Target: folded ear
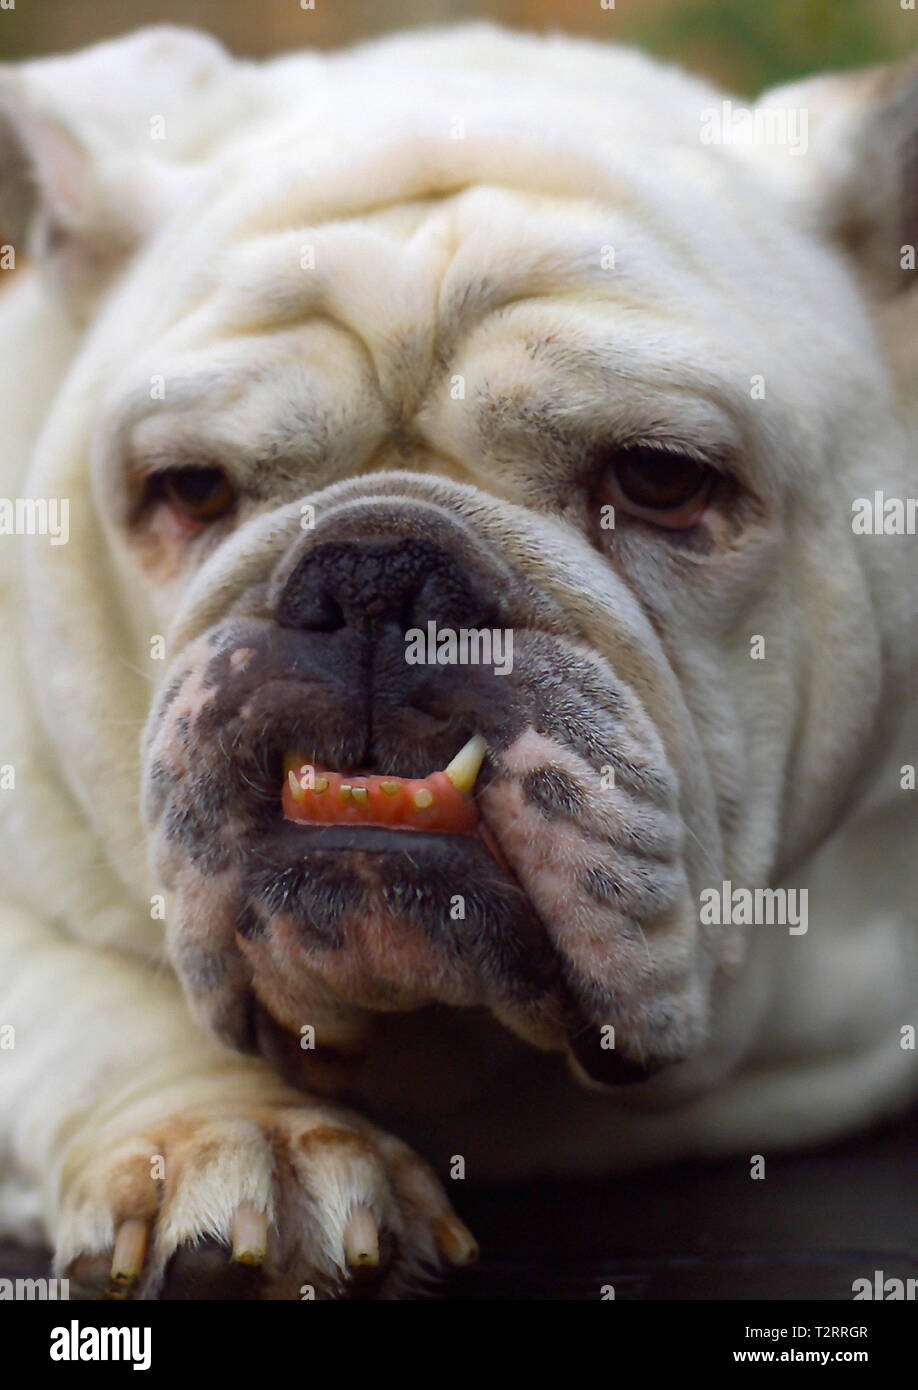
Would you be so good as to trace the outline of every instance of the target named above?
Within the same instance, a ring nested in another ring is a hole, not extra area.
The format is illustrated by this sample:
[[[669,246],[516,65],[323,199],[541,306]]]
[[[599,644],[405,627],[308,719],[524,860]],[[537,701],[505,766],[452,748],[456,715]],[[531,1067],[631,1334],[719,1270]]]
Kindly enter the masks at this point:
[[[248,108],[244,65],[235,63],[213,39],[189,29],[156,27],[65,56],[0,67],[0,219],[5,241],[49,271],[77,316],[83,318],[126,259],[157,226],[201,161],[211,156]]]
[[[907,291],[918,283],[915,252],[918,245],[918,57],[903,63],[808,79],[765,93],[758,107],[797,113],[796,129],[805,112],[808,143],[802,157],[789,156],[780,161],[786,176],[797,179],[810,218],[845,246],[874,291],[886,296]]]

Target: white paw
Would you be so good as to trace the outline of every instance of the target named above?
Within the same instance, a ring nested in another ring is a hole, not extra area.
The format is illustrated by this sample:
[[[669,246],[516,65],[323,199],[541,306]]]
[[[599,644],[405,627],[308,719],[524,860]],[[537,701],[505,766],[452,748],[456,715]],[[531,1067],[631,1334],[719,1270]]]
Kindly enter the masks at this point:
[[[71,1297],[300,1299],[366,1296],[389,1298],[420,1291],[444,1263],[470,1264],[478,1254],[474,1240],[455,1215],[434,1172],[404,1145],[349,1112],[327,1104],[293,1103],[285,1101],[237,1105],[230,1119],[224,1106],[189,1107],[129,1132],[123,1120],[94,1130],[91,1142],[73,1146],[64,1163],[55,1266],[71,1280]]]

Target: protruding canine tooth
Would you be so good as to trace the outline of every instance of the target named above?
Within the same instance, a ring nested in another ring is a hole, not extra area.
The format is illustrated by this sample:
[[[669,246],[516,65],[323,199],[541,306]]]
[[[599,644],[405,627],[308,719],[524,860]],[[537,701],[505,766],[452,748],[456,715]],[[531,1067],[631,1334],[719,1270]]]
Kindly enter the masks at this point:
[[[351,788],[351,795],[355,803],[362,806],[368,803],[368,790],[364,787],[355,787]]]
[[[295,802],[300,803],[304,802],[306,798],[306,794],[298,777],[295,771],[289,770],[287,776],[291,794]]]
[[[392,780],[384,780],[379,783],[380,788],[383,793],[388,796],[393,796],[398,793],[402,785],[400,782]]]
[[[480,735],[476,734],[472,736],[447,766],[444,771],[456,789],[467,796],[472,794],[479,771],[487,749],[487,741]]]
[[[422,787],[415,791],[413,798],[415,806],[419,809],[425,809],[431,806],[434,801],[434,796],[428,788]]]
[[[340,801],[344,804],[348,803],[351,799],[353,788],[348,784],[342,783],[339,787],[338,792]]]

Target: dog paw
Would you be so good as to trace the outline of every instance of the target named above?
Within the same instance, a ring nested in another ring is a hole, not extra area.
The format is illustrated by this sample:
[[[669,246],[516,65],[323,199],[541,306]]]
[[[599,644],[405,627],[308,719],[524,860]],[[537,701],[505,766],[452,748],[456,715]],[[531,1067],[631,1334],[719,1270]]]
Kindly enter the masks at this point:
[[[56,1269],[70,1279],[71,1298],[247,1299],[392,1298],[423,1292],[444,1263],[459,1266],[473,1262],[478,1252],[473,1238],[456,1216],[432,1170],[404,1145],[349,1112],[322,1104],[321,1108],[281,1103],[236,1109],[231,1119],[212,1111],[188,1109],[131,1133],[103,1128],[65,1164],[57,1239]]]

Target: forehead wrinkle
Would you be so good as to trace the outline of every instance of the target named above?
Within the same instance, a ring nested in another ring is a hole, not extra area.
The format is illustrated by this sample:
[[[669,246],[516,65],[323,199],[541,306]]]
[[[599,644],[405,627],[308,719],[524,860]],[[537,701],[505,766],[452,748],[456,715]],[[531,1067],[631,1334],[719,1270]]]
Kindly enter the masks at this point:
[[[421,402],[431,378],[441,375],[463,332],[468,333],[482,317],[526,298],[583,294],[599,297],[610,293],[609,276],[598,267],[600,249],[612,229],[600,207],[580,197],[526,194],[511,190],[473,188],[448,198],[423,200],[432,213],[405,241],[362,221],[340,221],[251,235],[220,258],[220,269],[207,300],[193,312],[205,330],[275,333],[286,325],[322,317],[351,334],[372,367],[394,429],[405,422]],[[620,302],[628,270],[616,272],[614,292]],[[595,235],[583,229],[583,207],[589,209]],[[314,256],[314,269],[301,265],[305,245]],[[486,232],[477,214],[485,198]],[[533,204],[544,214],[533,230]],[[570,235],[573,223],[579,242],[571,251]],[[444,258],[444,232],[453,245]],[[608,213],[621,216],[621,203]]]
[[[645,198],[637,199],[621,170],[571,149],[547,176],[544,161],[526,141],[505,131],[459,141],[424,136],[381,139],[370,160],[365,149],[334,161],[334,167],[308,177],[303,173],[300,150],[296,166],[283,160],[264,179],[264,198],[218,198],[212,219],[221,222],[219,244],[227,244],[226,220],[235,226],[236,247],[231,254],[232,276],[238,287],[228,298],[221,296],[227,276],[214,270],[211,250],[209,279],[223,281],[215,287],[229,321],[261,323],[303,317],[313,302],[367,338],[375,313],[358,322],[350,307],[335,310],[341,286],[359,284],[362,270],[373,267],[373,298],[398,289],[399,247],[394,238],[382,239],[365,222],[384,206],[389,209],[411,201],[432,201],[436,208],[456,199],[504,196],[516,205],[517,217],[510,250],[525,249],[527,235],[520,236],[520,221],[530,222],[533,202],[583,208],[592,205],[597,216],[638,212],[646,222]],[[336,279],[330,279],[322,258],[342,259],[335,245],[345,236],[364,245]],[[459,289],[456,306],[469,308],[488,294],[488,286],[469,284]],[[302,244],[315,241],[316,271],[300,269]],[[281,252],[270,270],[256,262],[263,246]],[[450,320],[450,298],[441,294],[437,317],[442,327]],[[593,254],[608,236],[608,225],[598,228]],[[384,353],[374,352],[381,380],[384,376]],[[291,218],[302,219],[301,228],[290,228]],[[597,198],[607,203],[606,214]],[[302,283],[311,275],[311,287]]]
[[[303,224],[322,225],[335,218],[366,218],[378,210],[409,201],[450,198],[484,186],[550,197],[589,198],[596,188],[614,188],[621,202],[628,199],[628,190],[608,164],[572,143],[561,146],[551,139],[547,158],[545,141],[533,141],[531,130],[485,129],[454,140],[445,128],[442,134],[432,134],[398,125],[369,141],[364,123],[352,148],[342,150],[322,168],[303,168],[302,154],[303,131],[294,126],[271,150],[275,164],[262,181],[263,196],[254,199],[230,194],[228,210],[240,236],[283,231],[294,217]],[[418,125],[424,119],[416,112]]]
[[[567,309],[608,304],[614,312],[628,307],[639,312],[655,311],[665,315],[670,296],[685,284],[677,263],[670,272],[665,248],[657,241],[649,248],[643,228],[632,228],[629,216],[623,223],[616,208],[605,215],[593,204],[585,213],[575,205],[551,208],[552,215],[535,222],[529,209],[516,207],[513,218],[489,218],[485,228],[478,227],[460,243],[443,278],[439,295],[437,356],[441,367],[461,353],[464,343],[492,319],[527,302],[549,301]],[[603,268],[602,253],[611,244],[618,250],[614,271]],[[644,273],[654,259],[654,275]]]
[[[442,284],[439,305],[441,359],[457,349],[458,339],[488,316],[526,298],[586,296],[665,311],[672,295],[702,303],[709,292],[734,294],[736,275],[756,270],[756,253],[769,244],[761,226],[761,200],[744,185],[745,203],[713,155],[673,147],[663,150],[671,176],[671,197],[660,200],[658,168],[648,172],[614,167],[615,179],[607,178],[594,195],[528,194],[509,188],[473,188],[457,201],[457,220],[471,224],[471,235],[462,239]],[[603,270],[599,256],[608,245],[615,251],[614,271]],[[712,191],[720,214],[711,219]]]
[[[607,210],[582,197],[524,194],[514,190],[475,188],[442,200],[426,200],[429,215],[404,239],[361,221],[336,222],[252,236],[220,257],[220,271],[206,302],[193,311],[201,331],[278,333],[293,323],[324,321],[348,334],[373,374],[391,432],[403,430],[435,380],[439,382],[464,334],[470,335],[487,317],[540,298],[563,304],[610,299],[620,311],[636,267],[623,266],[611,277],[599,268],[599,250],[624,215],[626,232],[632,213],[619,205]],[[276,433],[274,456],[280,460],[297,430]],[[301,268],[304,242],[315,250],[315,269]],[[651,306],[628,296],[631,306],[645,312]],[[608,347],[594,368],[608,368]],[[561,343],[554,344],[558,365],[565,352]]]
[[[248,241],[228,257],[226,282],[215,312],[225,329],[274,331],[283,326],[323,319],[351,335],[375,375],[379,391],[393,420],[403,419],[412,408],[418,382],[426,379],[432,357],[436,249],[424,224],[402,240],[392,230],[357,222],[333,222],[317,227],[306,227]]]

